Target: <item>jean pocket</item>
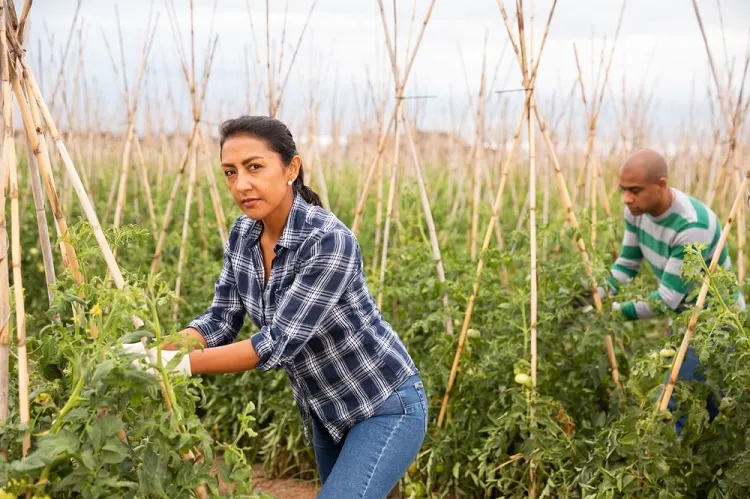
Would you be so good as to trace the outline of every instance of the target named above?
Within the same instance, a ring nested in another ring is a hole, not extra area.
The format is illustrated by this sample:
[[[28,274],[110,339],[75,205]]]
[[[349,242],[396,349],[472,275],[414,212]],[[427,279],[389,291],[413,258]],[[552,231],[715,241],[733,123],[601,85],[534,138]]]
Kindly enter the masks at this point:
[[[379,416],[388,416],[401,415],[405,414],[405,408],[402,400],[400,396],[396,391],[386,398],[386,399],[376,411],[374,415]]]
[[[403,406],[404,414],[407,415],[418,417],[423,421],[423,428],[426,433],[427,425],[427,414],[426,399],[423,382],[418,377],[414,376],[406,381],[396,392]]]
[[[427,432],[428,423],[429,419],[428,412],[428,406],[426,396],[426,392],[422,381],[417,381],[419,382],[414,383],[414,388],[419,398],[423,415],[424,431]]]

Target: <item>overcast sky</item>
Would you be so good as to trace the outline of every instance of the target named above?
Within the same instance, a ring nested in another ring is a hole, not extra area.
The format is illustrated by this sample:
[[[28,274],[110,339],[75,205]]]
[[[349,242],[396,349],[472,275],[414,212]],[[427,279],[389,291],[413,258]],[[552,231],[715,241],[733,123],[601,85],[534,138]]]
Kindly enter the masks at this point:
[[[437,0],[412,70],[406,94],[437,96],[419,102],[409,101],[410,112],[420,111],[420,126],[445,129],[452,126],[451,106],[459,113],[468,105],[467,93],[478,93],[485,34],[487,38],[488,86],[502,53],[504,57],[493,90],[520,87],[520,75],[496,0]],[[352,127],[356,124],[355,95],[365,105],[368,71],[377,85],[393,95],[393,84],[376,0],[318,0],[287,86],[281,117],[301,126],[306,112],[304,100],[317,81],[321,112],[321,129],[327,128],[334,96]],[[694,84],[698,108],[706,110],[706,86],[710,83],[706,53],[690,0],[628,0],[610,77],[615,97],[619,100],[624,76],[627,93],[634,96],[644,83],[654,99],[654,123],[668,131],[687,119]],[[615,32],[621,0],[560,0],[554,15],[536,86],[544,112],[553,113],[552,96],[558,109],[570,91],[577,74],[572,45],[577,45],[589,96],[605,36],[608,50]],[[101,115],[112,128],[125,123],[121,79],[116,78],[104,42],[105,34],[120,64],[115,5],[119,5],[128,82],[132,88],[142,48],[151,1],[83,0],[83,73],[89,86],[95,88]],[[250,82],[246,76],[245,53],[255,60],[255,52],[245,0],[222,0],[212,23],[219,38],[207,96],[208,120],[219,120],[247,112],[248,88],[254,96],[266,84],[265,75],[252,68]],[[149,97],[139,108],[165,106],[169,95],[181,111],[188,114],[190,105],[164,0],[154,0],[154,12],[160,14],[144,90]],[[50,89],[75,9],[76,0],[37,0],[33,3],[28,55],[38,69],[40,46],[46,93]],[[721,0],[727,57],[741,75],[750,24],[750,0]],[[722,83],[727,74],[716,0],[698,1]],[[413,4],[417,7],[411,47],[430,1],[425,0],[397,0],[399,61],[403,66]],[[285,69],[307,16],[312,0],[289,0],[284,57]],[[196,59],[201,67],[210,34],[213,0],[195,0]],[[250,0],[263,72],[265,67],[265,1]],[[271,37],[276,53],[283,32],[285,1],[273,0],[270,15]],[[552,0],[536,0],[534,49],[537,50]],[[184,39],[189,33],[189,1],[173,0]],[[505,101],[517,102],[521,94],[494,94],[489,110],[493,112]],[[77,43],[68,56],[70,78],[77,63]],[[50,39],[55,43],[55,63],[50,65]],[[390,23],[394,1],[385,1]],[[613,115],[609,106],[604,118],[612,125]],[[511,16],[514,2],[504,1]]]

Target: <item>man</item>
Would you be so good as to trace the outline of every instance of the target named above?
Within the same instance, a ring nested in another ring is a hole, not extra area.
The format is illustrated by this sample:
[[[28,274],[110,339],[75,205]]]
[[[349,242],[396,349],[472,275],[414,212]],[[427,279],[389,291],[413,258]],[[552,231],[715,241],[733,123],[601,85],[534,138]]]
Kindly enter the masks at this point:
[[[621,167],[619,180],[625,206],[625,232],[620,254],[611,269],[612,276],[609,280],[609,295],[616,294],[620,286],[636,276],[644,259],[649,263],[659,283],[658,289],[649,295],[648,300],[637,300],[613,304],[613,311],[619,311],[624,319],[633,320],[649,318],[668,309],[679,313],[683,308],[690,287],[681,277],[681,269],[687,245],[704,243],[706,247],[702,255],[708,265],[714,256],[723,227],[714,212],[702,202],[668,185],[668,167],[664,158],[654,150],[644,149],[630,156]],[[697,372],[698,358],[694,350],[690,347],[681,368],[679,379],[704,381]],[[732,269],[726,245],[721,251],[719,264],[726,269]],[[742,293],[731,299],[739,310],[745,310],[745,302]],[[709,400],[708,405],[709,415],[713,418],[718,412],[713,401]],[[683,419],[677,422],[678,433],[682,431]],[[600,287],[599,292],[603,298],[605,290]],[[669,409],[673,409],[674,403],[672,399]]]
[[[649,295],[648,299],[679,313],[690,288],[680,277],[684,254],[687,246],[702,243],[706,245],[703,255],[707,265],[713,257],[721,235],[722,225],[712,210],[696,199],[668,185],[668,169],[665,159],[654,150],[644,149],[632,155],[620,168],[620,185],[625,206],[625,232],[620,253],[611,270],[612,278],[608,281],[613,291],[617,292],[620,286],[636,276],[644,259],[649,263],[659,282],[658,289]],[[625,319],[632,320],[649,318],[657,313],[646,300],[612,304],[613,308],[620,311]],[[726,245],[721,252],[719,265],[727,269],[732,269]],[[742,311],[745,307],[744,299],[740,293],[736,298],[736,305]]]

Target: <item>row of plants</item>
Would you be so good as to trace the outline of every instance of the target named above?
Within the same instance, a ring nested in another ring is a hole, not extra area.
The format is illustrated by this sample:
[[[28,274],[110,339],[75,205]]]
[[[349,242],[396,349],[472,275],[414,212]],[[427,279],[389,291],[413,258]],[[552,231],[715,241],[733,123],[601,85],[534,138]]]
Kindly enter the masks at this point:
[[[430,400],[430,430],[418,458],[402,481],[402,493],[412,497],[527,497],[533,488],[538,497],[744,497],[750,491],[748,331],[748,313],[738,314],[714,296],[701,313],[693,343],[702,361],[706,383],[679,383],[674,396],[681,409],[673,415],[660,413],[654,408],[674,351],[679,347],[689,314],[673,317],[673,336],[667,336],[666,318],[628,323],[608,312],[583,314],[576,306],[588,287],[581,259],[571,242],[577,235],[589,239],[592,227],[584,213],[581,234],[564,229],[559,215],[540,228],[539,239],[546,239],[547,256],[539,261],[538,385],[535,394],[528,388],[529,330],[528,233],[504,230],[504,247],[490,246],[472,321],[472,332],[462,356],[444,427],[435,427],[458,339],[444,330],[448,315],[459,331],[477,267],[467,251],[468,218],[459,213],[450,228],[452,193],[446,182],[430,184],[433,213],[441,237],[446,283],[438,281],[417,193],[408,184],[401,187],[398,230],[392,239],[385,282],[383,313],[403,339],[421,371]],[[192,494],[200,483],[219,491],[218,473],[243,498],[252,493],[251,463],[261,462],[268,474],[316,480],[313,449],[304,445],[301,422],[284,372],[239,374],[168,380],[174,395],[174,414],[167,408],[157,377],[134,369],[116,345],[145,336],[161,343],[209,305],[221,263],[221,242],[209,227],[214,215],[206,205],[207,245],[200,243],[201,219],[193,215],[176,322],[171,319],[181,224],[171,226],[159,275],[148,272],[155,244],[145,212],[128,207],[125,229],[108,232],[130,286],[120,292],[106,282],[106,270],[85,223],[75,223],[71,235],[85,265],[86,282],[77,287],[61,268],[54,303],[47,303],[39,253],[24,253],[24,279],[29,317],[29,354],[32,360],[32,422],[29,428],[19,426],[16,412],[3,429],[2,442],[11,452],[0,472],[4,490],[63,496],[183,497]],[[382,290],[372,262],[375,255],[374,199],[370,201],[360,239],[372,295]],[[602,282],[612,261],[613,239],[603,215],[599,214],[597,246],[591,251],[596,277]],[[339,218],[350,224],[356,201],[355,174],[330,183]],[[624,288],[618,299],[645,295],[656,285],[644,265],[643,275]],[[615,337],[622,390],[613,383],[604,348],[604,335]],[[696,283],[701,279],[704,263],[692,254],[682,271]],[[711,277],[714,290],[732,292],[735,277],[722,271]],[[518,215],[508,201],[501,215],[503,228],[514,227]],[[710,393],[720,404],[720,415],[710,421],[705,402]],[[21,460],[21,439],[30,432],[33,451]],[[24,230],[24,248],[35,248],[36,230]],[[675,419],[686,416],[683,434],[675,434]],[[35,226],[33,210],[26,210],[24,228]],[[248,318],[239,338],[247,338],[254,330]],[[147,322],[140,330],[132,326],[133,313]],[[99,338],[90,339],[90,322],[98,324]],[[232,209],[227,215],[227,227],[239,213]],[[86,311],[81,317],[73,314],[74,303]],[[197,462],[183,457],[188,450],[196,452]],[[168,200],[156,198],[157,214]],[[451,301],[447,310],[441,300],[446,291]],[[99,210],[106,211],[105,200],[97,199]],[[486,223],[490,215],[484,206],[481,219]],[[233,204],[225,192],[225,208]]]

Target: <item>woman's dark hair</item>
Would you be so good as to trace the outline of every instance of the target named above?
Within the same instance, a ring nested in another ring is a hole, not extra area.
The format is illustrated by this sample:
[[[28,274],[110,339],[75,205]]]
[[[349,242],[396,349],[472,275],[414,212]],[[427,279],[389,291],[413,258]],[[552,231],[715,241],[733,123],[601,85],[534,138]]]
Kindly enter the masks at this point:
[[[220,127],[220,150],[228,138],[238,135],[249,135],[264,141],[270,149],[279,154],[284,165],[289,165],[294,157],[298,152],[292,134],[285,124],[278,120],[267,116],[245,116],[240,117],[223,122]],[[303,167],[301,163],[297,176],[292,186],[302,197],[305,201],[313,205],[322,206],[319,196],[309,187],[304,184]]]

